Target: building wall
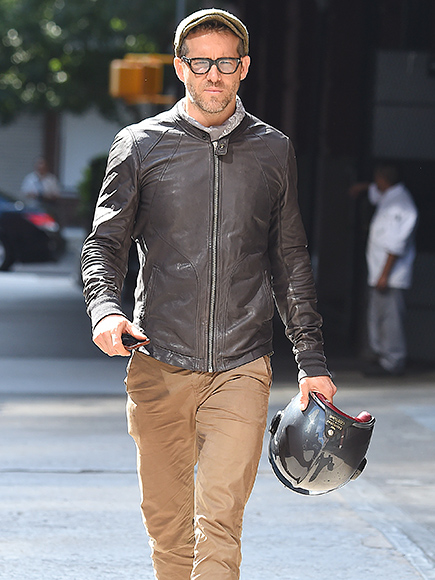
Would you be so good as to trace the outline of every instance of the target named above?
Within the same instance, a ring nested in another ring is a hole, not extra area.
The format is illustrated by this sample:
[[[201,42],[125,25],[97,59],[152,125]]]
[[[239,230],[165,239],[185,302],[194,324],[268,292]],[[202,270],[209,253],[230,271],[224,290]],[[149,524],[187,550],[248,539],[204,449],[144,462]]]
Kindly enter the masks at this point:
[[[91,111],[81,115],[75,115],[68,113],[62,114],[60,141],[61,145],[60,164],[60,180],[66,190],[75,191],[90,160],[94,157],[107,153],[115,135],[121,128],[120,124],[107,121],[95,112]]]
[[[376,66],[372,149],[374,157],[402,159],[435,160],[435,77],[430,70],[430,53],[420,51],[390,50],[382,50],[377,53]]]
[[[13,123],[0,127],[0,190],[4,191],[14,196],[19,197],[20,187],[25,175],[32,171],[36,158],[42,155],[43,149],[43,116],[23,115]]]

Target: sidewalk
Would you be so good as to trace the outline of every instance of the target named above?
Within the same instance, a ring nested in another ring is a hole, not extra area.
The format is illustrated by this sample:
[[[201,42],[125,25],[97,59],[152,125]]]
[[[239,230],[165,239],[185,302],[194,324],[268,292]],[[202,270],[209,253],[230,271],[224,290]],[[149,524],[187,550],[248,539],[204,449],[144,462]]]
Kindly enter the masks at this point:
[[[14,358],[0,359],[1,386],[0,427],[0,579],[8,580],[153,580],[146,535],[140,518],[134,444],[126,432],[123,385],[125,359],[26,360]],[[348,413],[357,413],[366,407],[378,418],[365,472],[358,480],[335,492],[316,498],[300,496],[283,487],[271,472],[265,452],[261,460],[258,478],[246,511],[243,550],[242,580],[324,580],[329,577],[339,580],[363,580],[380,577],[393,580],[435,579],[433,538],[435,531],[435,485],[433,476],[435,436],[435,394],[433,374],[420,375],[416,381],[404,378],[394,385],[381,382],[368,384],[352,370],[337,373],[336,381],[341,387],[335,403]],[[280,383],[272,388],[270,416],[286,405],[296,389]],[[46,377],[44,384],[36,380],[37,375]]]

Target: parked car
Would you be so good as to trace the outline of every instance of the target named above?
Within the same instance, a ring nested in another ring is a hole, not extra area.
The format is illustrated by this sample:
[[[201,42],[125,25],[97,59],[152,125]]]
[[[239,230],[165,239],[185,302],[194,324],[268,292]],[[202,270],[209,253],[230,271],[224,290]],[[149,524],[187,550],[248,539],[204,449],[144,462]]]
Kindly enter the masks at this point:
[[[53,217],[46,212],[42,206],[28,206],[23,202],[15,199],[0,191],[0,270],[4,271],[9,269],[15,261],[23,263],[57,261],[64,252],[66,244],[60,230],[60,226]]]

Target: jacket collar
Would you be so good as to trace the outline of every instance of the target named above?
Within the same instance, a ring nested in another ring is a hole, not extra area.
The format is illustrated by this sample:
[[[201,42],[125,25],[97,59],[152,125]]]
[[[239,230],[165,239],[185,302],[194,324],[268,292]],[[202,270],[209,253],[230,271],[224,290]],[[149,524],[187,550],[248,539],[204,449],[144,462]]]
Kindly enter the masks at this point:
[[[202,135],[206,132],[210,137],[211,141],[217,141],[227,136],[235,130],[242,122],[246,116],[246,112],[241,100],[237,95],[236,100],[236,109],[233,115],[221,125],[217,126],[206,127],[197,121],[188,114],[185,109],[185,99],[182,99],[176,103],[173,110],[176,120],[183,120],[192,128],[200,129]],[[183,127],[186,127],[185,123],[182,123]]]

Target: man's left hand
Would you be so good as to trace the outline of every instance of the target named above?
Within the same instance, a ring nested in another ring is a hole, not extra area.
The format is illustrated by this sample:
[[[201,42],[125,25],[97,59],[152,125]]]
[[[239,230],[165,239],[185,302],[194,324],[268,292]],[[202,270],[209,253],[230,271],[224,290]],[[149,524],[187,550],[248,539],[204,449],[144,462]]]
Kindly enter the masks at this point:
[[[333,401],[333,397],[336,393],[337,389],[330,377],[325,375],[325,376],[306,377],[301,380],[299,384],[300,394],[300,406],[301,410],[305,410],[309,402],[309,392],[316,392],[324,395],[326,399],[332,403]]]

